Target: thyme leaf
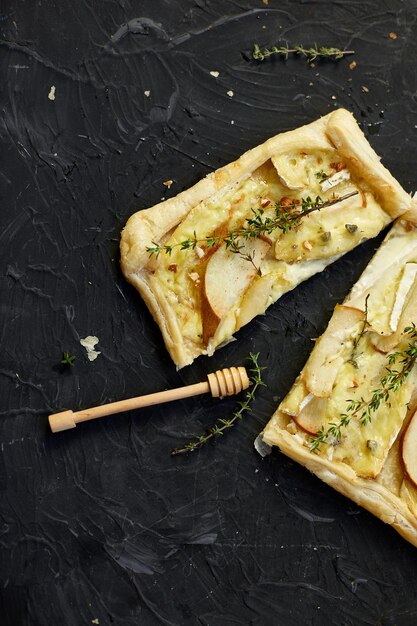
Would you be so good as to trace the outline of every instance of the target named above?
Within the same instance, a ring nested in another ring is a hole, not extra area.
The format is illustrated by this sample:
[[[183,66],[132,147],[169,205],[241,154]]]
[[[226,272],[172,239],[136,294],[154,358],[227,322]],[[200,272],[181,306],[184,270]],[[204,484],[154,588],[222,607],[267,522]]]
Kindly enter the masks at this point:
[[[387,359],[389,365],[385,367],[386,373],[380,380],[380,386],[373,390],[370,399],[348,399],[346,413],[341,414],[339,421],[329,423],[327,430],[323,425],[310,441],[310,452],[319,451],[322,444],[339,443],[342,435],[342,429],[348,426],[352,419],[356,419],[363,425],[370,423],[375,413],[383,403],[388,403],[392,393],[397,392],[406,381],[417,359],[417,329],[414,323],[402,331],[409,336],[409,343],[404,350],[389,354]],[[390,366],[396,364],[401,367],[395,369]],[[366,332],[364,326],[361,337]]]
[[[296,45],[291,47],[287,44],[285,45],[260,48],[259,44],[255,43],[252,53],[252,59],[259,61],[263,61],[272,56],[278,56],[286,60],[288,60],[290,54],[304,57],[309,64],[319,59],[327,58],[333,60],[341,60],[344,56],[353,54],[356,52],[352,50],[342,50],[336,47],[327,47],[323,46],[319,47],[315,44],[311,48],[306,48],[302,45]]]
[[[63,352],[62,361],[61,359],[61,364],[66,365],[73,366],[75,362],[76,357],[72,355],[68,352]]]
[[[258,362],[259,357],[259,353],[253,354],[251,352],[248,358],[253,366],[249,369],[250,374],[251,388],[246,392],[244,400],[238,404],[238,408],[229,419],[218,418],[214,425],[205,433],[199,435],[189,442],[178,448],[173,449],[171,453],[172,456],[193,452],[202,446],[214,437],[221,436],[229,429],[234,426],[236,422],[240,420],[245,412],[251,412],[250,404],[255,398],[255,394],[258,388],[266,385],[263,381],[261,375],[265,367],[261,367]]]

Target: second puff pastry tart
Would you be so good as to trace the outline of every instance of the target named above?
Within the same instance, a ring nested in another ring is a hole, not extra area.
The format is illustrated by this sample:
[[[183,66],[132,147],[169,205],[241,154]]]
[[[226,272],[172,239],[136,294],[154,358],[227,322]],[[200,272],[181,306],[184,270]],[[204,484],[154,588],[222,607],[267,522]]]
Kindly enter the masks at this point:
[[[311,355],[297,380],[261,434],[265,443],[279,447],[281,451],[310,470],[325,482],[394,527],[406,539],[417,547],[417,242],[417,206],[397,221],[343,304],[337,306],[325,332],[317,341]]]

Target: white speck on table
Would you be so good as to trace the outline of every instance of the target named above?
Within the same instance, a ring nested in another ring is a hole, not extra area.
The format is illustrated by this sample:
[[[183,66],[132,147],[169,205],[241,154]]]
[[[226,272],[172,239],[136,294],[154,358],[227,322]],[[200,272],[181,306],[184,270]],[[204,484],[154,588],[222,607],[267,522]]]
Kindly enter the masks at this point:
[[[55,85],[52,85],[49,92],[48,97],[51,101],[55,100],[55,93],[56,89]]]
[[[101,352],[94,349],[96,345],[99,341],[99,338],[95,336],[89,336],[80,339],[80,344],[85,348],[87,352],[87,356],[90,361],[94,361],[98,356]]]

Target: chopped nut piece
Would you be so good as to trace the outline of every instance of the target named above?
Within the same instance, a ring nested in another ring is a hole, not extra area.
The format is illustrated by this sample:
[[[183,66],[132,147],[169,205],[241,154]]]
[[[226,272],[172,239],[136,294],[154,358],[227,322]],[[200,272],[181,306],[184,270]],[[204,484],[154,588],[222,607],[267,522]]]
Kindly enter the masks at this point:
[[[365,93],[369,93],[369,88],[365,86],[362,86],[362,91]]]
[[[389,38],[393,40],[397,39],[397,33],[393,32],[392,31],[389,35]]]
[[[378,446],[378,443],[374,440],[368,440],[367,443],[367,447],[371,452],[375,452]]]
[[[188,274],[190,279],[194,282],[196,283],[199,282],[199,274],[197,272],[193,272]]]
[[[354,224],[345,224],[345,227],[348,232],[352,234],[356,232],[358,228],[358,226]]]
[[[349,68],[352,70],[356,68],[357,66],[357,65],[356,61],[352,61],[349,65]]]
[[[167,180],[163,182],[163,185],[167,187],[168,188],[170,188],[173,183],[173,180]]]
[[[300,204],[300,200],[299,199],[286,197],[285,196],[281,198],[280,203],[279,203],[282,208],[287,208],[291,207],[295,205],[299,205]]]
[[[216,78],[219,76],[219,72],[217,71],[210,71],[210,75]]]
[[[205,252],[202,247],[196,246],[195,250],[196,252],[196,253],[200,259],[205,256]]]
[[[266,199],[263,199],[261,202],[261,206],[264,208],[270,204],[270,200]]]
[[[347,167],[345,163],[343,162],[332,162],[334,163],[330,163],[330,167],[336,171],[337,172],[339,172]]]
[[[168,270],[173,272],[176,273],[177,271],[177,264],[175,263],[168,265]]]
[[[331,238],[331,232],[329,231],[325,232],[321,235],[321,240],[325,243],[327,243]]]
[[[307,240],[303,242],[303,247],[307,250],[311,250],[313,247],[311,243],[309,243],[311,242]]]

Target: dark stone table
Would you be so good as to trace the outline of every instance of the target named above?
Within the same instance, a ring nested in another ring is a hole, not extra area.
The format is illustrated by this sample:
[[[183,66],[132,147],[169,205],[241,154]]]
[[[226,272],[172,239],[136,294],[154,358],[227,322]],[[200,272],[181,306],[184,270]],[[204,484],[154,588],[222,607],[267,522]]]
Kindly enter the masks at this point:
[[[238,333],[236,342],[177,373],[165,349],[158,329],[137,293],[124,280],[119,269],[119,232],[132,213],[176,194],[270,136],[309,122],[341,105],[353,112],[385,164],[409,192],[417,189],[417,5],[415,0],[368,1],[212,0],[75,0],[71,2],[3,0],[0,7],[1,248],[1,380],[0,621],[3,626],[162,625],[410,625],[417,624],[417,551],[390,528],[325,485],[277,451],[264,460],[253,450],[253,441],[291,385],[312,348],[312,340],[324,330],[334,305],[342,300],[382,239],[370,241],[286,296]],[[47,414],[63,408],[80,408],[196,382],[214,369],[243,363],[249,351],[259,352],[268,386],[258,394],[252,412],[224,437],[187,457],[170,457],[170,450],[208,427],[216,417],[231,415],[237,400],[215,401],[206,396],[99,420],[58,435],[48,432]],[[332,45],[355,50],[356,55],[337,62],[320,61],[311,68],[302,58],[256,63],[250,60],[251,45],[283,42]],[[79,341],[90,334],[99,337],[99,358],[90,363]],[[77,357],[72,367],[59,364],[64,350]],[[162,182],[173,179],[169,190]]]

